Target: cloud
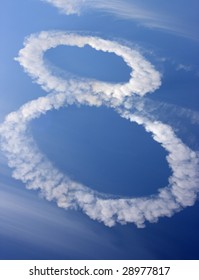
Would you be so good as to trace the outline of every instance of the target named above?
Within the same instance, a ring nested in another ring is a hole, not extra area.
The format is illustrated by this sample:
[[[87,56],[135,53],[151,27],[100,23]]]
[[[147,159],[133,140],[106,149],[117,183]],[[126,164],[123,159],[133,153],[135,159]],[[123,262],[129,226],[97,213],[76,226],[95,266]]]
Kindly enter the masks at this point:
[[[102,222],[109,227],[118,224],[134,223],[139,227],[143,227],[146,221],[155,222],[161,217],[165,216],[169,217],[184,207],[194,205],[199,189],[199,180],[198,171],[199,163],[198,154],[185,145],[175,134],[172,127],[157,120],[152,119],[143,113],[145,109],[145,103],[141,102],[143,96],[158,89],[161,83],[161,76],[147,60],[137,51],[113,41],[110,41],[95,37],[61,32],[41,32],[26,39],[24,48],[19,53],[17,60],[25,70],[45,91],[50,92],[44,97],[40,97],[25,104],[17,111],[10,113],[0,127],[1,147],[8,159],[9,166],[13,169],[13,177],[25,183],[28,189],[40,190],[43,196],[48,200],[56,201],[58,207],[66,209],[80,209],[92,219]],[[144,127],[146,131],[152,135],[153,139],[161,145],[167,152],[167,161],[172,171],[168,186],[159,189],[157,193],[147,197],[133,198],[117,197],[100,193],[80,183],[73,180],[68,176],[62,173],[42,154],[28,130],[29,124],[33,119],[37,118],[51,110],[69,106],[73,104],[95,106],[105,105],[114,109],[123,117]],[[112,52],[121,57],[132,70],[129,82],[122,84],[112,84],[86,79],[69,77],[67,81],[53,74],[42,58],[44,54],[49,48],[54,48],[59,45],[65,45],[82,47],[88,45],[97,50]],[[137,104],[135,101],[137,95]]]
[[[182,70],[188,72],[192,71],[193,69],[193,67],[189,65],[179,64],[178,66],[177,64],[176,70],[178,71]]]
[[[18,59],[16,58],[28,73],[44,90],[49,91],[67,92],[71,99],[81,103],[83,97],[85,102],[87,97],[88,98],[87,102],[94,102],[95,98],[95,103],[100,105],[103,99],[103,98],[108,100],[112,99],[113,103],[117,99],[123,101],[124,97],[132,95],[132,92],[142,96],[149,92],[152,92],[159,87],[161,83],[160,79],[160,75],[149,62],[144,59],[140,53],[116,42],[105,40],[95,37],[87,36],[83,36],[76,34],[60,32],[42,32],[39,34],[30,36],[25,43],[25,48],[20,51]],[[81,48],[88,45],[97,50],[100,50],[104,52],[113,53],[121,57],[132,70],[130,74],[130,79],[128,83],[115,85],[111,83],[100,82],[87,79],[82,79],[78,78],[78,84],[72,79],[64,80],[61,78],[52,75],[42,59],[44,52],[51,48],[54,48],[60,45],[76,46]],[[88,91],[92,91],[94,95],[87,94]]]
[[[70,258],[76,254],[81,258],[87,258],[98,248],[108,248],[113,253],[118,254],[118,249],[111,243],[111,236],[104,231],[99,225],[93,225],[93,223],[81,215],[77,215],[77,213],[70,211],[66,213],[52,204],[46,202],[42,199],[38,199],[33,192],[28,192],[23,190],[23,185],[19,182],[16,184],[15,180],[10,180],[8,176],[9,184],[8,182],[4,184],[0,183],[0,213],[1,217],[0,222],[1,250],[0,255],[2,259],[13,258],[13,254],[16,248],[12,248],[14,244],[25,244],[26,257],[33,258],[41,259],[46,257],[46,251],[57,256],[61,254],[65,256],[65,258]],[[3,246],[3,240],[4,238],[12,240],[12,242]],[[24,251],[23,248],[20,252],[20,257],[23,259]],[[35,250],[28,250],[30,246],[35,248]],[[77,241],[78,245],[74,249],[74,245]]]
[[[70,0],[41,0],[48,3],[49,3],[53,5],[59,9],[64,13],[67,15],[74,14],[79,14],[81,9],[85,2],[84,0],[74,0],[76,1]]]
[[[160,17],[151,12],[139,7],[131,2],[127,0],[122,1],[120,0],[100,1],[102,0],[41,0],[43,1],[53,5],[54,6],[67,15],[75,14],[79,14],[86,10],[90,9],[94,9],[103,11],[108,12],[116,16],[117,16],[128,19],[154,20],[157,16],[160,20]]]
[[[96,10],[108,13],[118,18],[129,20],[132,20],[148,28],[152,29],[156,29],[184,37],[196,40],[198,41],[198,36],[197,32],[194,32],[195,26],[189,26],[190,20],[186,18],[187,14],[183,14],[182,9],[180,14],[178,10],[173,14],[173,4],[167,12],[157,0],[155,7],[146,2],[140,3],[140,1],[122,0],[111,0],[107,1],[101,0],[40,0],[51,4],[57,8],[63,13],[67,15],[77,14],[79,15],[84,12],[90,10]]]
[[[128,107],[128,102],[130,103],[129,108],[131,108],[133,101],[133,105],[140,114],[141,112],[143,116],[146,116],[152,120],[154,120],[158,118],[164,122],[168,123],[172,126],[176,126],[180,121],[184,120],[188,120],[189,125],[190,123],[195,125],[199,124],[199,114],[198,112],[188,108],[173,104],[151,99],[151,98],[147,97],[141,98],[143,97],[134,96],[132,102],[131,97],[130,101],[126,101],[126,106]],[[185,123],[183,123],[183,126],[185,126]]]

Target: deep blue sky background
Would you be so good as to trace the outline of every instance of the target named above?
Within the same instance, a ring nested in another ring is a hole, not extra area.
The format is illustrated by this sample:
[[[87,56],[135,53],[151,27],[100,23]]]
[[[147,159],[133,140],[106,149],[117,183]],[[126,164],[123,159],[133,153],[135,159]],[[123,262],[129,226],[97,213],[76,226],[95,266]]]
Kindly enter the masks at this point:
[[[132,224],[110,228],[91,220],[81,212],[65,211],[39,197],[37,192],[26,190],[22,183],[11,178],[11,171],[7,166],[5,157],[1,154],[0,159],[0,259],[199,259],[199,202],[170,218],[161,218],[157,224],[149,224],[143,229],[138,229]],[[18,109],[21,105],[46,93],[27,76],[17,62],[12,59],[17,55],[23,44],[24,38],[32,33],[44,30],[66,30],[80,31],[110,39],[114,38],[120,41],[127,41],[142,52],[145,57],[154,64],[162,74],[162,87],[149,97],[152,99],[198,111],[199,107],[198,97],[199,79],[199,38],[193,36],[198,25],[196,21],[196,1],[189,1],[189,9],[178,1],[174,10],[171,3],[160,9],[167,15],[172,10],[177,22],[179,14],[185,16],[178,19],[182,25],[186,23],[187,36],[179,36],[179,32],[157,28],[149,28],[132,20],[120,19],[105,13],[92,11],[80,16],[65,16],[51,6],[36,0],[22,0],[14,1],[8,0],[0,3],[0,32],[2,40],[0,46],[0,122],[10,112]],[[53,111],[32,122],[30,129],[39,147],[59,169],[68,174],[74,179],[87,185],[101,192],[127,196],[140,196],[153,194],[159,188],[167,185],[170,170],[165,159],[166,153],[142,128],[123,119],[110,108],[82,107],[71,106],[57,111]],[[76,75],[93,78],[114,83],[128,81],[129,69],[122,60],[114,55],[98,52],[88,47],[82,49],[66,47],[58,47],[47,52],[45,56],[46,61],[64,71],[70,71]],[[197,124],[193,125],[185,116],[180,119],[174,113],[166,110],[160,114],[161,118],[172,124],[183,141],[194,149],[198,149],[199,137]],[[156,1],[151,1],[152,9]],[[142,5],[148,5],[144,0]]]

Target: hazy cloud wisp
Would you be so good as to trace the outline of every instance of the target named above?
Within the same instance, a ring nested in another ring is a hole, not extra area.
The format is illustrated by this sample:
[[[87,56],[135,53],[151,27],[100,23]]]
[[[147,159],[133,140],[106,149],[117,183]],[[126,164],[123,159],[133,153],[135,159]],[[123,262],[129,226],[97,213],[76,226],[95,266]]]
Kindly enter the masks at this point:
[[[168,10],[166,15],[165,11],[157,1],[156,6],[151,9],[151,5],[146,2],[140,3],[140,1],[134,0],[111,0],[107,1],[103,0],[40,0],[46,2],[56,7],[63,13],[67,15],[72,15],[76,14],[80,15],[86,11],[94,10],[104,12],[114,16],[116,18],[130,20],[134,21],[139,24],[150,29],[155,29],[163,31],[183,37],[199,41],[197,32],[194,32],[195,28],[187,19],[186,14],[178,13],[179,12],[173,13],[173,5],[171,5],[170,10]]]

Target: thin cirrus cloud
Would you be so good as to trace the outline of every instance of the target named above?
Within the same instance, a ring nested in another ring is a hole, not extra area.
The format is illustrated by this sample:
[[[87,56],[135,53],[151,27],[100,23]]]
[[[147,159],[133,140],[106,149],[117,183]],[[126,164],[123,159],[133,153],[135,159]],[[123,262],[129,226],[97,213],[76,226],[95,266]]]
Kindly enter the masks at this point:
[[[195,125],[199,125],[199,113],[196,111],[177,105],[167,103],[156,100],[153,100],[147,97],[143,98],[138,97],[134,97],[133,102],[134,100],[134,106],[139,112],[148,117],[152,119],[156,118],[160,119],[169,124],[169,123],[173,126],[174,124],[174,126],[178,124],[178,120],[186,119],[190,123]]]
[[[118,18],[129,20],[133,20],[139,24],[151,29],[156,29],[198,41],[198,34],[196,29],[195,31],[195,26],[192,26],[189,19],[185,13],[178,13],[178,8],[175,13],[172,4],[170,9],[165,11],[165,10],[158,1],[154,6],[150,5],[147,1],[140,3],[140,1],[134,0],[135,1],[123,0],[111,0],[107,1],[101,0],[40,0],[49,3],[56,7],[63,13],[67,15],[77,14],[79,15],[84,12],[88,10],[96,10],[108,13]]]
[[[165,216],[169,217],[183,208],[194,204],[199,190],[199,177],[198,173],[199,161],[198,154],[185,145],[175,134],[172,127],[157,120],[152,119],[148,116],[143,114],[144,108],[143,96],[158,89],[161,84],[161,74],[137,51],[113,41],[104,40],[100,38],[69,33],[51,31],[32,35],[25,41],[25,45],[16,59],[35,82],[39,84],[45,91],[50,92],[44,97],[40,97],[25,104],[17,111],[10,113],[0,127],[1,147],[8,159],[9,166],[13,169],[13,177],[25,183],[28,189],[39,189],[46,199],[56,201],[58,207],[66,209],[80,209],[92,219],[103,223],[108,226],[113,226],[117,223],[123,224],[134,223],[139,227],[143,227],[146,221],[155,222],[161,217]],[[98,192],[80,183],[73,180],[68,176],[62,173],[42,154],[28,130],[29,123],[49,111],[69,106],[72,104],[95,106],[104,105],[113,108],[124,118],[143,126],[148,133],[168,152],[167,161],[172,171],[168,186],[159,189],[157,193],[147,197],[133,198],[117,197]],[[97,50],[114,53],[122,58],[132,70],[129,82],[125,84],[112,84],[76,77],[65,80],[58,76],[53,75],[43,59],[44,54],[48,49],[57,47],[59,44],[64,45],[82,47],[88,45]],[[134,106],[134,99],[137,95],[139,97],[136,106]],[[139,105],[143,107],[141,111],[136,109]]]
[[[49,249],[58,254],[64,251],[65,257],[75,253],[84,258],[88,257],[90,250],[99,246],[108,248],[112,251],[117,252],[117,249],[110,243],[110,237],[106,235],[107,239],[104,243],[103,234],[99,235],[100,228],[98,226],[98,231],[93,230],[93,224],[73,212],[65,213],[58,208],[56,209],[53,204],[45,203],[44,200],[32,195],[32,193],[26,192],[21,187],[22,184],[19,182],[16,188],[16,181],[8,179],[10,182],[0,183],[0,213],[1,217],[0,222],[0,230],[1,242],[5,237],[13,240],[17,240],[17,244],[24,242],[28,244],[24,249],[28,251],[30,256],[35,257],[36,249],[32,251],[29,249],[30,245],[41,249],[39,257],[42,258],[47,248],[49,255]],[[74,248],[74,239],[78,240],[79,244],[78,248]],[[6,248],[6,257],[10,254],[9,249]],[[59,229],[59,238],[57,238],[57,229]],[[88,239],[91,246],[88,248],[87,243]],[[4,255],[1,249],[0,258]],[[23,248],[22,249],[19,254],[23,255]],[[13,243],[11,241],[10,247]]]

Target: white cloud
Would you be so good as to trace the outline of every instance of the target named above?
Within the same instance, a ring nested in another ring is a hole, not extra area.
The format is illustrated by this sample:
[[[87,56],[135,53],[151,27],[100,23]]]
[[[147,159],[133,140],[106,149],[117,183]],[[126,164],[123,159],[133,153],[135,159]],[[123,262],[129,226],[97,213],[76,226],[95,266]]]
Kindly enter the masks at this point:
[[[116,16],[117,16],[128,19],[149,20],[155,20],[159,19],[160,21],[160,16],[158,16],[146,9],[144,9],[135,4],[132,3],[132,1],[124,0],[125,1],[117,0],[111,0],[107,1],[99,0],[41,0],[48,3],[49,3],[53,5],[59,9],[64,13],[67,15],[75,14],[79,14],[85,10],[91,9],[95,9],[108,12]]]
[[[60,93],[65,93],[67,90],[68,95],[73,101],[84,102],[100,104],[104,98],[110,101],[110,96],[113,100],[118,98],[122,101],[124,97],[132,95],[132,92],[142,96],[149,92],[152,92],[161,85],[160,75],[149,62],[144,59],[138,51],[131,49],[116,42],[105,40],[95,37],[87,36],[83,36],[76,34],[60,32],[41,32],[38,36],[36,35],[30,36],[26,41],[25,48],[20,51],[18,59],[16,58],[33,79],[44,88],[43,89],[47,91],[53,91],[55,90]],[[110,53],[111,52],[121,57],[132,70],[129,82],[124,84],[119,84],[115,85],[108,83],[82,79],[78,79],[78,84],[72,79],[64,80],[59,77],[53,76],[42,59],[44,52],[51,48],[57,47],[59,45],[65,45],[82,47],[88,45],[95,49]],[[87,94],[88,91],[92,91],[94,95]]]
[[[182,70],[188,72],[192,71],[193,69],[194,68],[190,65],[178,64],[180,65],[177,65],[176,69],[177,71]]]
[[[104,40],[99,38],[61,32],[42,32],[28,38],[23,49],[19,53],[18,60],[28,74],[45,90],[50,93],[46,96],[29,102],[23,105],[18,111],[10,113],[0,127],[1,147],[8,159],[9,166],[14,169],[13,176],[26,184],[27,188],[40,190],[46,199],[56,201],[58,206],[67,209],[80,209],[92,219],[102,222],[109,227],[119,223],[134,223],[139,227],[143,227],[145,221],[156,222],[159,217],[165,216],[169,217],[184,207],[194,205],[199,189],[199,176],[198,172],[199,162],[198,155],[184,144],[175,134],[171,126],[164,124],[157,120],[152,120],[138,111],[136,107],[141,107],[144,112],[145,104],[141,101],[134,105],[132,96],[143,96],[149,92],[155,91],[160,85],[160,75],[149,62],[144,59],[138,52],[116,42]],[[147,197],[133,198],[116,198],[95,191],[71,179],[56,169],[53,165],[39,150],[33,138],[28,133],[29,122],[51,110],[72,104],[78,104],[94,106],[106,105],[113,108],[123,117],[144,127],[147,132],[151,133],[153,139],[161,145],[168,153],[167,160],[172,172],[168,186],[159,189],[158,193]],[[55,48],[59,44],[82,47],[87,44],[97,50],[101,50],[105,52],[112,52],[121,57],[132,69],[130,80],[125,84],[112,84],[86,79],[72,79],[64,80],[60,77],[53,76],[50,69],[46,66],[43,57],[44,52],[51,48]]]
[[[39,246],[41,250],[45,250],[45,248],[50,248],[55,252],[63,251],[70,255],[74,254],[74,249],[79,256],[84,258],[88,256],[89,250],[87,247],[88,241],[93,251],[94,247],[104,246],[104,248],[108,248],[112,251],[116,252],[117,249],[110,243],[110,236],[106,235],[106,238],[103,238],[103,231],[99,235],[100,227],[94,230],[93,225],[88,220],[81,217],[74,212],[65,213],[59,209],[54,207],[54,204],[47,203],[42,199],[38,199],[32,192],[24,192],[21,182],[16,185],[16,183],[13,179],[4,184],[0,183],[0,211],[1,215],[0,224],[0,229],[1,241],[3,240],[3,236],[21,243],[21,241],[32,246]],[[77,248],[74,248],[74,242],[78,241],[82,240]],[[59,230],[59,238],[57,238],[57,234],[54,229]],[[35,258],[35,252],[33,254]]]
[[[84,4],[85,1],[83,0],[74,0],[76,1],[70,0],[41,0],[48,3],[49,3],[53,5],[59,9],[64,13],[67,15],[74,14],[79,14],[83,4]]]
[[[96,10],[108,13],[116,17],[129,20],[132,20],[148,28],[153,29],[158,29],[162,31],[168,32],[180,36],[196,40],[198,41],[198,33],[193,31],[198,29],[194,26],[189,26],[190,21],[187,17],[187,14],[183,14],[181,9],[179,14],[178,10],[174,12],[172,4],[167,12],[161,5],[158,0],[155,6],[151,7],[150,3],[144,2],[140,3],[140,1],[134,0],[111,0],[107,1],[103,0],[40,0],[49,3],[58,8],[59,10],[67,15],[75,14],[79,15],[85,11],[90,10]]]
[[[199,114],[198,112],[191,109],[170,103],[163,102],[146,97],[142,98],[143,97],[134,96],[132,101],[132,98],[126,100],[125,103],[126,108],[131,108],[132,107],[132,103],[133,101],[133,106],[137,108],[135,109],[144,116],[146,116],[152,120],[156,119],[157,118],[168,124],[169,124],[173,127],[174,126],[178,126],[179,121],[180,123],[184,120],[188,120],[189,122],[187,123],[196,124],[194,125],[199,124]],[[185,128],[185,123],[183,123],[183,127]],[[178,127],[176,128],[179,129]]]

